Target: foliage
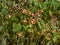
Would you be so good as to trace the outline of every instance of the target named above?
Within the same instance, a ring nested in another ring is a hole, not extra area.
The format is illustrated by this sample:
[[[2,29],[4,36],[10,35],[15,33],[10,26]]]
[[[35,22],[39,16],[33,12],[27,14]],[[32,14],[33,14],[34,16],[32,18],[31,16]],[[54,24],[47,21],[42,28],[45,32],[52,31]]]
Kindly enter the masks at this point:
[[[60,28],[60,1],[58,0],[0,0],[0,41],[1,43],[0,44],[3,45],[10,45],[8,44],[13,45],[59,45],[60,43],[60,30],[59,32]]]

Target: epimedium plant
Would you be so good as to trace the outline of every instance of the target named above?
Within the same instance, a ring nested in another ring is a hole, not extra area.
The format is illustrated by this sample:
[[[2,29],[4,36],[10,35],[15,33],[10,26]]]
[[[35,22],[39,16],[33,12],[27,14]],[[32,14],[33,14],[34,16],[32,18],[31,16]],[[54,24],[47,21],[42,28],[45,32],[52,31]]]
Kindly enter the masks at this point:
[[[60,20],[60,7],[59,9],[60,5],[60,2],[57,0],[0,0],[0,30],[1,34],[0,32],[1,39],[0,37],[1,43],[1,45],[10,45],[8,44],[13,45],[59,45],[60,39],[60,30],[59,32],[60,28],[60,22],[59,24]]]

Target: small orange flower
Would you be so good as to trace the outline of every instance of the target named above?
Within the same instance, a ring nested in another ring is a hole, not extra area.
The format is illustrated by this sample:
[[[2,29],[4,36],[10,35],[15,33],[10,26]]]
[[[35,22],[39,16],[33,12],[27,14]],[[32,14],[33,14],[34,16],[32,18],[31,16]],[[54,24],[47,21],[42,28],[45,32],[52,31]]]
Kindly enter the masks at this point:
[[[31,19],[30,22],[31,24],[35,24],[36,23],[35,19]]]
[[[24,6],[24,3],[22,3],[21,6]]]
[[[55,30],[54,28],[54,32],[57,32],[56,28]]]
[[[23,13],[27,13],[29,12],[25,9],[23,9]]]
[[[34,17],[36,15],[33,13],[31,13],[31,16]]]
[[[5,16],[7,17],[5,18],[10,19],[11,17],[11,15],[9,14]]]
[[[8,15],[9,20],[11,17],[11,15]]]
[[[26,17],[23,21],[23,23],[27,23],[27,20]]]
[[[27,13],[33,17],[35,16],[35,14],[31,12]]]

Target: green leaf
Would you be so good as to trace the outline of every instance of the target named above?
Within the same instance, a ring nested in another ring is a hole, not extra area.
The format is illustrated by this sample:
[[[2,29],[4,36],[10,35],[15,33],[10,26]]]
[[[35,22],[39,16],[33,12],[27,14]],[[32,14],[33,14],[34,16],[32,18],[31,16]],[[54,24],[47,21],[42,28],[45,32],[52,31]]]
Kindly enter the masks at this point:
[[[17,32],[21,31],[21,27],[22,28],[19,22],[18,24],[14,23],[13,23],[13,32]]]
[[[1,25],[0,27],[0,31],[2,31],[3,27]]]
[[[3,38],[2,45],[6,45],[6,40],[7,39]]]
[[[0,4],[0,12],[2,10],[2,6]]]
[[[12,6],[12,1],[8,1],[7,4],[9,7]]]
[[[13,21],[17,21],[19,20],[15,17],[17,16],[12,16],[11,19]]]
[[[1,2],[5,0],[0,0],[0,2]]]
[[[8,10],[6,9],[2,9],[2,14],[4,15],[8,14]]]
[[[38,3],[38,7],[37,5],[38,9],[42,8],[42,4],[40,3]]]
[[[53,45],[52,42],[53,41],[49,41],[46,45]]]
[[[28,29],[32,28],[32,27],[31,23],[30,25],[27,25],[26,28]]]
[[[40,22],[38,22],[38,25],[39,29],[42,29]]]
[[[33,9],[32,7],[31,12],[35,13],[36,11],[34,7]]]
[[[52,38],[55,43],[59,37],[60,36],[56,33],[55,32]]]

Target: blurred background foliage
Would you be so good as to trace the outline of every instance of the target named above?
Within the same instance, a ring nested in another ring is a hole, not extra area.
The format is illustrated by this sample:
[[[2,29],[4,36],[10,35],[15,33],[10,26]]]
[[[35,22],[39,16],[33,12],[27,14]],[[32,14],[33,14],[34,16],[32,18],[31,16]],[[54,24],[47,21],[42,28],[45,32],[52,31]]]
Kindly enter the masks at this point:
[[[0,0],[0,45],[59,45],[60,43],[60,0]]]

